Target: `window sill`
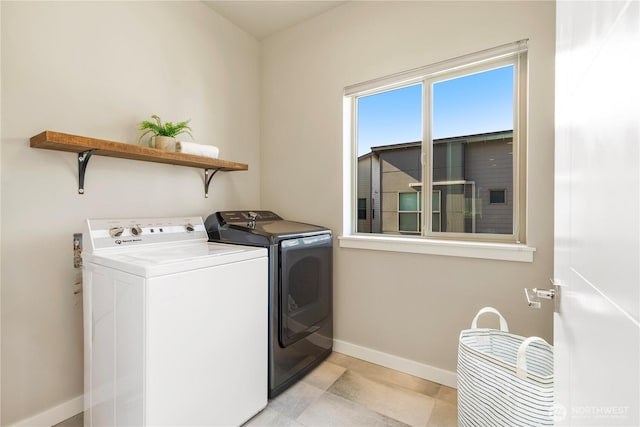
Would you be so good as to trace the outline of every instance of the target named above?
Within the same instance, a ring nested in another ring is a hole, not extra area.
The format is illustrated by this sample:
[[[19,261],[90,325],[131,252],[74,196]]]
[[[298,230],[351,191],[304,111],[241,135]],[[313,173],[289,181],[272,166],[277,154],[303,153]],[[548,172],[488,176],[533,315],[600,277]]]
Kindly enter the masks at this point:
[[[461,257],[533,263],[533,255],[536,249],[523,244],[455,241],[394,236],[374,235],[351,235],[339,237],[339,247],[347,248],[399,252]]]

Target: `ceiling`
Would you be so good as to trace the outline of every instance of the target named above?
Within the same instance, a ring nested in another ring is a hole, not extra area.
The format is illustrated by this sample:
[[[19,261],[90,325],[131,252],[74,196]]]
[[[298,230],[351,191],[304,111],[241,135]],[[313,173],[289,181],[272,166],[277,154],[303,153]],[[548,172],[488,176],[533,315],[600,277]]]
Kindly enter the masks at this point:
[[[259,40],[277,32],[293,26],[303,21],[327,11],[346,2],[344,1],[322,1],[288,0],[273,1],[269,0],[257,1],[219,0],[202,1],[208,6],[242,29],[246,31]]]

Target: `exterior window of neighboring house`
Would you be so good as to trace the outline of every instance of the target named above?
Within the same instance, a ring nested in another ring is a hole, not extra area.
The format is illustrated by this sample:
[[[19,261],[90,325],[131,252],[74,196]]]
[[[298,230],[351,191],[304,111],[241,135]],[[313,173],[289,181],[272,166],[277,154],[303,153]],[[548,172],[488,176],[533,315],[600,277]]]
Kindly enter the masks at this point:
[[[359,198],[358,201],[358,220],[366,220],[367,218],[366,214],[367,212],[366,202],[366,198]]]
[[[422,204],[421,199],[421,192],[407,192],[398,194],[398,230],[401,232],[406,232],[419,233],[421,230],[421,208]]]
[[[344,175],[352,181],[344,186],[357,193],[351,195],[351,230],[361,233],[400,235],[409,233],[431,238],[512,242],[525,243],[525,237],[526,141],[527,71],[527,41],[522,41],[345,88],[345,107],[351,111],[345,119],[350,128],[351,157],[352,173]],[[378,218],[366,222],[366,200],[376,201],[371,210],[380,210]]]
[[[489,190],[489,200],[490,204],[505,204],[506,202],[506,192],[505,188],[500,190]]]
[[[432,192],[432,229],[435,233],[441,231],[441,192],[437,190]]]

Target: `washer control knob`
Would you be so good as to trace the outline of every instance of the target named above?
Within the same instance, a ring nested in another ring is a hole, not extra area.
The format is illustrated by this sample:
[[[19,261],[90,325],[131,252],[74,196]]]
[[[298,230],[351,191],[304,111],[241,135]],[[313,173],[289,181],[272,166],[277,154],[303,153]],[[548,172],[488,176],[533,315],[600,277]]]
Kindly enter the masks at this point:
[[[186,225],[185,223],[185,228],[188,233],[189,231],[189,233],[194,231],[195,229],[195,228],[191,223],[187,223]]]
[[[142,228],[138,225],[136,225],[132,227],[131,230],[132,235],[137,236],[143,232]]]
[[[109,228],[108,232],[111,237],[113,238],[120,237],[124,231],[124,228],[119,226],[115,226],[110,228]]]

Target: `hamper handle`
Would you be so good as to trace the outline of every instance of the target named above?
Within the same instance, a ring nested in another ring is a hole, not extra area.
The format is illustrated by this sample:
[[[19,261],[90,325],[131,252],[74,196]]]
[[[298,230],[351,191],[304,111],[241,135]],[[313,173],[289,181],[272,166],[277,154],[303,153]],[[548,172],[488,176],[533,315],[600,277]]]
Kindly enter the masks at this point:
[[[533,336],[524,340],[520,345],[517,352],[516,372],[518,377],[522,379],[526,379],[527,375],[526,351],[530,344],[534,342],[538,342],[543,343],[549,345],[546,341],[539,337]]]
[[[500,330],[504,332],[508,332],[508,326],[505,318],[500,314],[498,310],[492,307],[485,307],[480,309],[474,318],[471,325],[472,330],[477,328],[477,322],[480,316],[485,313],[491,313],[495,314],[499,317],[500,323]]]

